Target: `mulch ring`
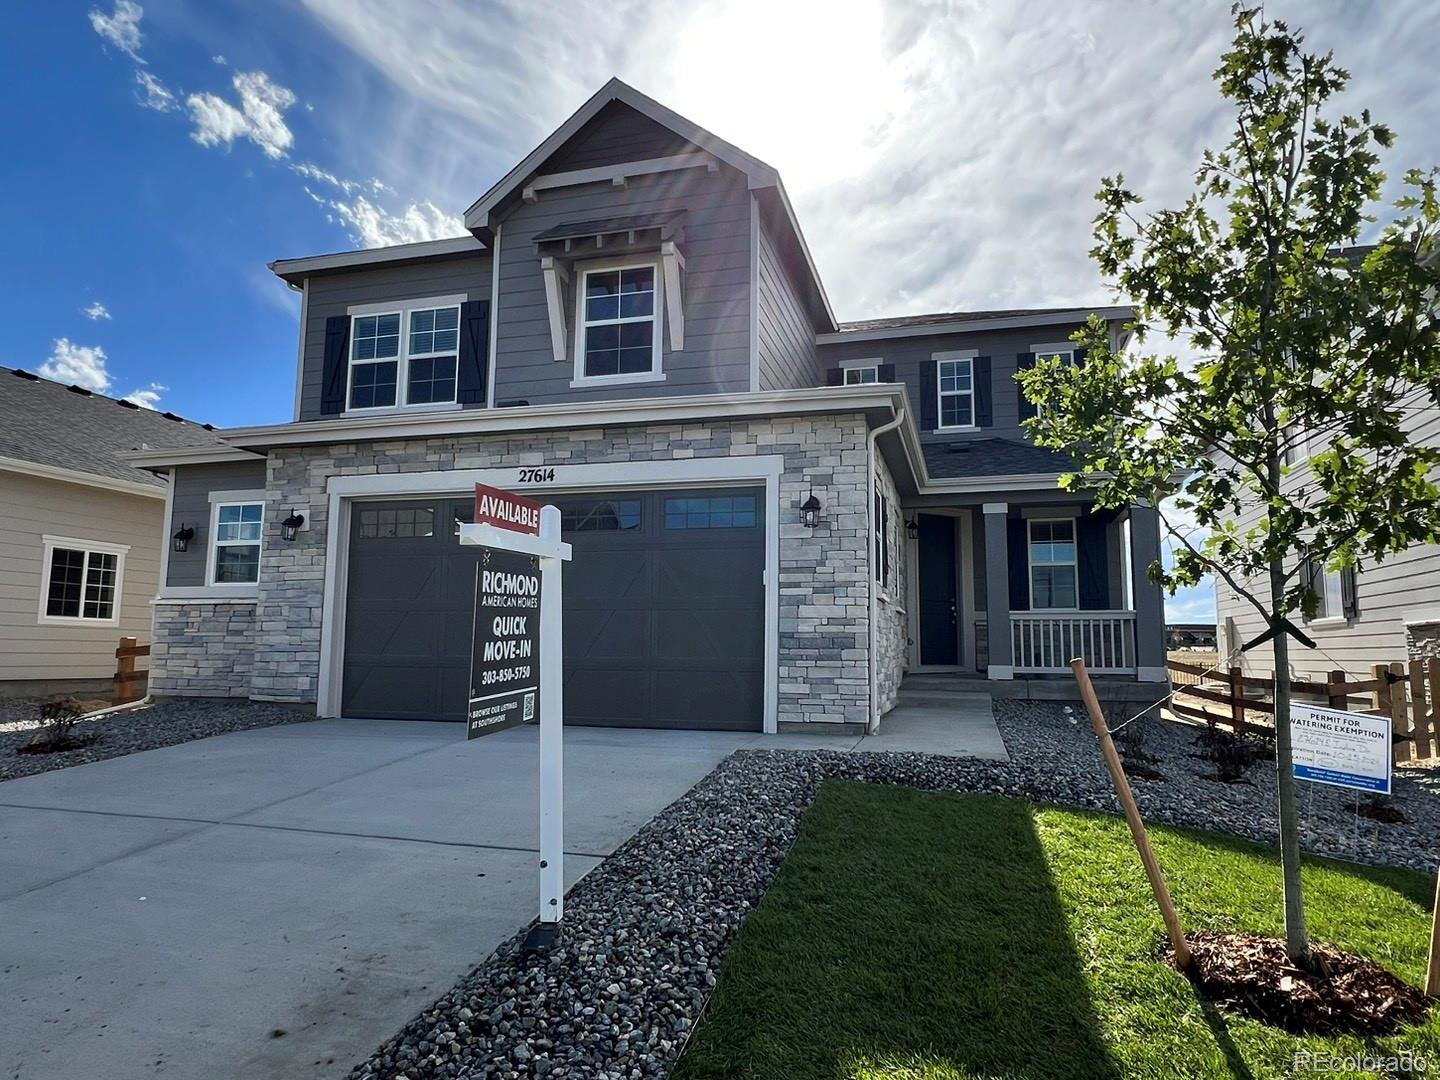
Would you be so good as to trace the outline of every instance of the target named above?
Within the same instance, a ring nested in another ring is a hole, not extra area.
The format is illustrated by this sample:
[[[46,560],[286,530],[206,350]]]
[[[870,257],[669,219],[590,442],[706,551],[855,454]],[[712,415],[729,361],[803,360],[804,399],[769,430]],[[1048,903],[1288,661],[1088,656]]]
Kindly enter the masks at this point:
[[[1423,992],[1377,964],[1321,944],[1311,946],[1328,975],[1313,975],[1290,964],[1283,939],[1246,934],[1231,934],[1200,930],[1186,933],[1195,966],[1187,974],[1202,996],[1225,1008],[1295,1034],[1332,1034],[1383,1035],[1423,1019],[1432,1002]],[[1166,944],[1165,957],[1173,965],[1173,952]]]

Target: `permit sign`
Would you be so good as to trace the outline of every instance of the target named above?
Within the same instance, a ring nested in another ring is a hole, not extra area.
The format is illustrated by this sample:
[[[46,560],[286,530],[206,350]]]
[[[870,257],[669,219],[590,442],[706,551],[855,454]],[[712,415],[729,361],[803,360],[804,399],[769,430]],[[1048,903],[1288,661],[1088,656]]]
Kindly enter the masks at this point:
[[[474,637],[467,722],[470,740],[538,719],[540,665],[541,574],[534,556],[488,548],[477,565]]]
[[[1294,775],[1298,779],[1370,792],[1391,793],[1392,757],[1391,718],[1307,705],[1291,705],[1291,729]]]
[[[540,535],[541,504],[531,499],[491,486],[477,483],[475,487],[475,500],[474,523],[487,524],[506,530],[534,536]]]

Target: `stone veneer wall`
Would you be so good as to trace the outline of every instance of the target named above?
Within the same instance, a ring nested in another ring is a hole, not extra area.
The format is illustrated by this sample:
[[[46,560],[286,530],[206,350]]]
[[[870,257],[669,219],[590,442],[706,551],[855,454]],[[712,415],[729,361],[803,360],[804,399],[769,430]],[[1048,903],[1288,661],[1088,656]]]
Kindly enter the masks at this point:
[[[864,724],[868,710],[867,480],[864,417],[853,415],[727,421],[494,436],[474,436],[277,448],[268,455],[265,545],[255,626],[255,663],[250,695],[260,699],[303,702],[316,700],[328,516],[327,480],[330,476],[780,454],[786,461],[780,485],[779,718],[782,723]],[[812,488],[824,505],[821,526],[812,530],[800,525],[798,508]],[[292,543],[279,541],[279,522],[294,509],[306,515],[309,525]]]
[[[1440,620],[1422,622],[1406,623],[1405,630],[1408,659],[1413,661],[1440,658]]]
[[[877,451],[876,468],[878,484],[889,505],[889,527],[886,542],[889,546],[892,571],[890,579],[877,604],[877,694],[879,711],[882,716],[897,704],[900,685],[908,660],[909,633],[907,613],[905,607],[909,572],[903,514],[899,496],[889,469],[882,456]]]
[[[162,695],[224,697],[247,697],[251,694],[255,631],[256,603],[235,601],[200,602],[188,601],[182,603],[162,602],[155,604],[148,684],[149,693]]]

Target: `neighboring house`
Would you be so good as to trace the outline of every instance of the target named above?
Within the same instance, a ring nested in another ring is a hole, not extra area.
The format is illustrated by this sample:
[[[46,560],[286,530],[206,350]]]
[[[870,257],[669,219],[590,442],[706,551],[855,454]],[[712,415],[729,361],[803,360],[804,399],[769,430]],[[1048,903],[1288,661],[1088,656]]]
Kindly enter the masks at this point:
[[[1166,628],[1167,644],[1169,649],[1189,649],[1212,650],[1216,648],[1217,640],[1217,631],[1215,623],[1169,623]]]
[[[525,492],[559,505],[575,559],[565,567],[566,715],[576,723],[769,730],[802,723],[848,731],[879,722],[907,670],[947,671],[1004,680],[1065,673],[1072,654],[1128,680],[1164,680],[1163,600],[1143,571],[1159,554],[1154,510],[1102,511],[1056,485],[1068,462],[1025,441],[1015,371],[1040,354],[1064,353],[1091,308],[972,312],[838,324],[775,170],[620,82],[613,80],[467,210],[464,238],[276,262],[271,269],[303,295],[294,421],[223,432],[227,450],[134,456],[135,462],[173,474],[172,523],[199,522],[190,552],[172,555],[156,613],[155,691],[314,703],[319,716],[461,718],[466,700],[476,553],[457,545],[456,525],[470,519],[476,481]],[[1102,308],[1119,345],[1130,309]]]
[[[0,367],[0,532],[0,695],[108,690],[116,667],[115,650],[122,635],[149,641],[152,603],[161,580],[166,487],[163,481],[116,456],[121,451],[218,443],[209,428],[23,371]]]

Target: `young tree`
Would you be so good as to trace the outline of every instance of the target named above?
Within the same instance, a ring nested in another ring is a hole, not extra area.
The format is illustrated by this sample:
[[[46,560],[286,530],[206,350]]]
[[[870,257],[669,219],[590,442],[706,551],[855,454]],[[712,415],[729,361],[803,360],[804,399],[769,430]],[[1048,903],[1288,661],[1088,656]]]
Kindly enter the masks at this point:
[[[1029,430],[1040,444],[1070,452],[1080,468],[1061,483],[1090,488],[1104,507],[1169,500],[1161,518],[1179,546],[1172,570],[1152,564],[1149,575],[1172,591],[1213,572],[1264,616],[1274,660],[1278,802],[1287,950],[1295,962],[1311,964],[1302,900],[1287,685],[1292,637],[1306,641],[1288,617],[1298,609],[1313,615],[1317,601],[1306,566],[1335,570],[1440,538],[1439,449],[1412,444],[1406,431],[1416,411],[1440,408],[1440,328],[1436,314],[1437,171],[1406,173],[1406,192],[1374,249],[1355,249],[1383,186],[1378,153],[1392,144],[1391,131],[1365,113],[1328,118],[1325,110],[1349,79],[1331,56],[1303,52],[1303,36],[1255,9],[1234,8],[1235,37],[1214,77],[1236,113],[1233,134],[1222,150],[1205,152],[1190,195],[1179,208],[1145,214],[1121,177],[1102,181],[1092,255],[1119,293],[1136,305],[1135,348],[1117,352],[1098,319],[1076,336],[1087,348],[1083,365],[1064,368],[1054,359],[1020,375],[1026,394],[1041,407]],[[1188,356],[1142,355],[1147,330],[1188,346]],[[1171,523],[1175,510],[1209,535],[1202,541]],[[1291,465],[1308,452],[1308,469]]]

